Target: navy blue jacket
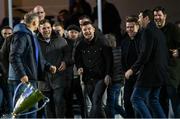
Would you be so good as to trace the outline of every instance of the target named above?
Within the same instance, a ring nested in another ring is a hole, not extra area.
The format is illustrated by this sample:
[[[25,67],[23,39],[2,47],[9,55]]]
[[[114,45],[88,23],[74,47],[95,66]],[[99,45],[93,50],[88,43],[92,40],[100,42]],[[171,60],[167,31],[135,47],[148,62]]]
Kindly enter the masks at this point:
[[[50,66],[50,64],[45,61],[42,55],[40,47],[38,51],[39,56],[38,59],[38,64],[36,63],[35,50],[35,45],[33,39],[34,38],[32,33],[24,24],[20,24],[19,27],[15,27],[15,32],[12,39],[10,49],[10,53],[9,60],[13,70],[10,72],[8,73],[11,74],[13,76],[12,72],[13,73],[15,73],[14,76],[16,76],[13,78],[17,78],[19,79],[26,75],[28,76],[29,80],[43,80],[44,78],[44,69],[47,70],[49,70]]]

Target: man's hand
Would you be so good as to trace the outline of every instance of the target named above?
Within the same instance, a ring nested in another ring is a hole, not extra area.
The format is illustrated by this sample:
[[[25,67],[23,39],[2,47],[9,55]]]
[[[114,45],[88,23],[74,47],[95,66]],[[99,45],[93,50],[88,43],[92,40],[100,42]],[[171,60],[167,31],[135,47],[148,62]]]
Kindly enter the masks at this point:
[[[79,68],[78,70],[78,74],[81,75],[83,74],[83,68]]]
[[[176,58],[179,56],[179,53],[177,49],[170,49],[171,53],[172,51],[172,55],[175,59]]]
[[[129,79],[132,74],[133,76],[133,71],[134,70],[130,69],[126,71],[125,74],[125,78],[128,79]]]
[[[106,84],[107,87],[111,82],[111,77],[108,75],[106,75],[104,79],[104,83]]]
[[[60,71],[64,71],[66,69],[66,65],[64,61],[62,61],[60,67],[57,69]]]
[[[51,73],[54,74],[56,73],[56,66],[52,66],[51,64],[49,71],[50,70]]]
[[[20,78],[22,79],[20,79],[22,83],[27,83],[28,81],[28,76],[26,75],[22,77]]]

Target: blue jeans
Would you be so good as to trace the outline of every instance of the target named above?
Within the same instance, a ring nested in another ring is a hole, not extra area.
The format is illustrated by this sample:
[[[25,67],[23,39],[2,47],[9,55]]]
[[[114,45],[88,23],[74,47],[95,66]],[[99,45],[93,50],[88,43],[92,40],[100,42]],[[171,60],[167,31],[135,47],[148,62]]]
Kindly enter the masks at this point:
[[[134,109],[136,113],[140,115],[141,118],[164,118],[166,117],[160,104],[159,101],[160,88],[149,88],[139,87],[135,87],[131,97],[131,101]]]
[[[167,90],[170,101],[171,100],[173,112],[174,112],[174,117],[172,118],[180,118],[180,84],[178,88],[177,88],[170,86],[167,87]]]
[[[14,101],[15,104],[13,105],[13,99],[14,93],[16,88],[20,82],[19,80],[10,80],[8,81],[9,89],[9,93],[10,103],[9,101],[10,105],[10,111],[13,112],[13,109],[16,103],[17,100],[23,91],[24,91],[25,87],[22,85],[18,91],[17,93],[15,103]],[[19,117],[21,118],[36,118],[36,113],[31,113],[33,114],[23,115]],[[37,87],[36,82],[32,81],[34,82],[32,82],[30,83],[34,86],[35,90]],[[33,109],[32,107],[29,111],[28,109],[28,112],[36,109],[35,108],[34,106]]]
[[[119,114],[123,117],[125,117],[125,112],[122,106],[119,105],[119,98],[121,91],[121,87],[122,87],[120,83],[115,83],[111,85],[107,88],[107,100],[105,109],[107,118],[115,118],[115,114]]]

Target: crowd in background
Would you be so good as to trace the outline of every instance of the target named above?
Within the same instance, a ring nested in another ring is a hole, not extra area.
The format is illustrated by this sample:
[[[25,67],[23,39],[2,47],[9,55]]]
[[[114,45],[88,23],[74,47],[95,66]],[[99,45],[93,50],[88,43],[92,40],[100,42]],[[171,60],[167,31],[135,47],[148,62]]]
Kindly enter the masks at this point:
[[[166,118],[171,117],[180,118],[180,24],[179,20],[175,24],[167,21],[168,16],[166,11],[163,7],[159,6],[151,10],[147,9],[133,15],[128,15],[125,19],[125,28],[121,28],[121,18],[117,10],[113,4],[106,1],[102,0],[102,32],[97,26],[97,5],[92,12],[91,7],[85,0],[77,0],[68,10],[64,9],[59,11],[58,15],[56,20],[47,19],[46,12],[43,6],[37,5],[30,11],[11,28],[6,24],[1,24],[0,53],[0,115],[12,113],[14,108],[13,101],[13,97],[15,90],[19,83],[25,84],[29,82],[36,88],[38,88],[50,101],[42,110],[28,115],[20,116],[16,115],[21,118],[73,118],[76,113],[74,104],[78,104],[79,114],[83,118],[115,118],[115,114],[120,114],[122,118]],[[40,102],[29,110],[32,110],[43,105],[43,101]],[[106,99],[105,104],[102,101]],[[107,95],[105,99],[103,95]],[[120,102],[122,96],[121,104]]]

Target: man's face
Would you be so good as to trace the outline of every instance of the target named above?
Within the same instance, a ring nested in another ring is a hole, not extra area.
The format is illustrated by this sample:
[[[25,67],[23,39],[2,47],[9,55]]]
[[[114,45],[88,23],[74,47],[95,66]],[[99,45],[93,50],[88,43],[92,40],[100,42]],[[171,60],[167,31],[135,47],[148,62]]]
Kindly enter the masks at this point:
[[[79,32],[75,30],[69,30],[67,33],[69,39],[74,41],[78,39],[77,38],[79,37]]]
[[[141,28],[143,28],[144,24],[143,18],[143,14],[141,12],[138,17],[139,17],[138,21]]]
[[[39,30],[42,35],[45,39],[49,39],[51,36],[52,28],[50,24],[51,23],[46,23],[48,22],[45,23],[41,25],[40,24]]]
[[[58,32],[59,33],[62,38],[64,33],[64,28],[60,26],[53,26],[53,30]]]
[[[38,29],[39,23],[39,17],[36,17],[33,22],[34,31],[36,31]]]
[[[149,23],[149,19],[148,16],[144,17],[143,18],[143,13],[141,13],[140,12],[138,21],[141,28],[146,28],[148,23]]]
[[[95,28],[90,24],[86,24],[88,25],[85,25],[81,27],[83,35],[88,41],[91,41],[94,37]]]
[[[39,6],[35,8],[34,11],[34,12],[38,14],[39,18],[40,21],[44,19],[45,17],[45,12],[43,8]]]
[[[154,20],[158,28],[159,27],[160,28],[164,26],[166,21],[166,14],[162,14],[164,13],[160,10],[158,11],[154,11]]]
[[[131,39],[132,38],[137,34],[137,33],[139,29],[139,25],[137,23],[133,22],[126,22],[126,31]]]
[[[1,34],[3,37],[5,39],[11,35],[12,35],[12,29],[3,29],[1,32]]]

